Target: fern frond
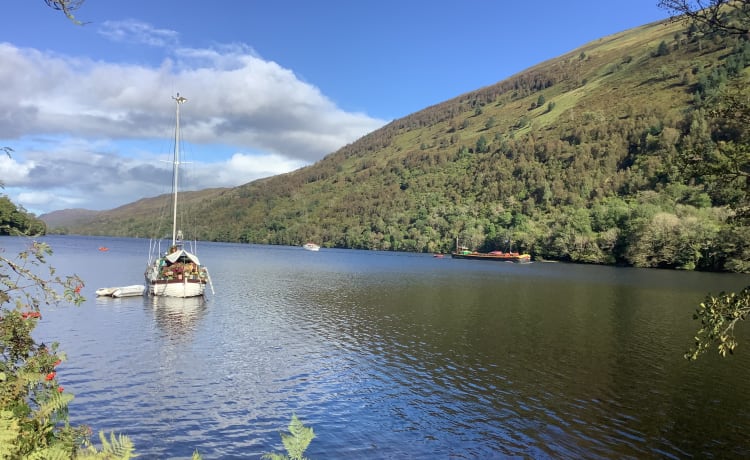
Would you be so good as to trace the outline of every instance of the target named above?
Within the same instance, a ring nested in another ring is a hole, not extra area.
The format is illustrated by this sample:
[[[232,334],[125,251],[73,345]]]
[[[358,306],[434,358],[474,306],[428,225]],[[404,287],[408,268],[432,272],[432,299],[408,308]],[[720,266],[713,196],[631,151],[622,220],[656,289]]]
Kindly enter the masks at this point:
[[[102,453],[107,454],[114,455],[116,458],[125,460],[136,457],[134,446],[132,442],[128,436],[122,435],[115,436],[114,431],[110,435],[110,439],[109,443],[103,431],[100,431],[99,435],[102,443]]]
[[[42,418],[50,418],[55,413],[66,410],[69,404],[74,398],[73,394],[65,393],[52,393],[46,401],[40,405],[38,414]]]
[[[290,435],[285,434],[281,434],[282,442],[291,459],[296,460],[300,460],[304,459],[304,452],[314,437],[313,429],[309,427],[305,427],[295,414],[293,415],[289,427]]]
[[[290,434],[281,433],[282,442],[288,455],[284,455],[272,453],[264,454],[261,458],[268,460],[302,460],[306,459],[303,455],[311,441],[315,436],[312,428],[305,427],[299,419],[293,414],[289,427],[288,427]]]
[[[16,443],[20,434],[20,428],[17,420],[13,416],[12,411],[0,411],[0,458],[17,458],[19,447]]]
[[[69,460],[71,457],[71,453],[67,449],[60,447],[56,446],[52,446],[47,448],[37,449],[33,452],[24,458],[28,460]]]
[[[266,453],[268,454],[263,454],[261,457],[262,460],[290,460],[290,457],[289,457],[285,455],[274,453]]]

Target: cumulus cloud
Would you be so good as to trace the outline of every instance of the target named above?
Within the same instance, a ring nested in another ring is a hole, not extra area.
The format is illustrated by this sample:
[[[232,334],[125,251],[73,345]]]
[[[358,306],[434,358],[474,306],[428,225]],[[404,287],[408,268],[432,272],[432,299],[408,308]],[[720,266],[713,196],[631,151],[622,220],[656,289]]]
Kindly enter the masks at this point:
[[[193,176],[201,177],[205,175],[211,177],[216,186],[223,186],[228,187],[236,185],[235,178],[237,174],[247,177],[258,178],[281,174],[304,166],[303,162],[294,160],[276,155],[249,155],[240,153],[236,153],[224,164],[204,165],[200,168],[192,168],[191,172]],[[198,181],[204,183],[209,182],[209,177],[205,177],[205,179]]]
[[[208,49],[178,47],[157,65],[97,61],[0,43],[0,146],[14,147],[13,158],[0,157],[0,173],[8,194],[36,213],[54,210],[73,203],[92,209],[109,209],[159,192],[164,174],[169,174],[169,167],[155,160],[165,152],[145,147],[136,156],[122,144],[164,141],[172,135],[174,124],[174,89],[189,99],[181,108],[181,123],[186,141],[201,146],[220,146],[227,154],[223,158],[201,159],[205,173],[198,176],[198,188],[239,185],[260,178],[289,171],[311,163],[383,125],[386,121],[342,110],[313,85],[298,78],[293,71],[258,56],[251,47],[241,44],[227,44]],[[99,32],[110,39],[164,48],[178,45],[179,34],[134,21],[105,22]]]
[[[9,121],[0,125],[0,137],[10,139],[23,135],[56,134],[114,139],[161,138],[169,129],[173,115],[169,100],[171,88],[176,88],[190,100],[185,109],[184,126],[191,134],[191,141],[201,143],[224,143],[242,148],[259,150],[310,162],[383,125],[385,121],[372,118],[362,113],[352,113],[341,110],[314,86],[301,80],[290,70],[233,46],[223,54],[208,50],[183,50],[173,59],[167,59],[158,67],[89,61],[84,58],[68,58],[28,49],[20,49],[6,43],[0,45],[0,66],[4,84],[0,91],[0,119]]]

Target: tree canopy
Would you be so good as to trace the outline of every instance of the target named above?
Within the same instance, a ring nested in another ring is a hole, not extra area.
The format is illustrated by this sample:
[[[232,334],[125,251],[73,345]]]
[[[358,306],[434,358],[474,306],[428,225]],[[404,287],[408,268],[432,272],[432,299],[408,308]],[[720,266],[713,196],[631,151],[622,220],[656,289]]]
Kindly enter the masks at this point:
[[[688,178],[703,184],[716,200],[727,203],[735,212],[724,231],[720,233],[725,255],[734,254],[730,263],[738,271],[748,271],[750,231],[748,225],[750,218],[750,105],[748,100],[747,83],[742,77],[745,64],[739,65],[737,60],[729,60],[724,73],[713,78],[716,91],[706,92],[699,116],[691,117],[690,128],[679,145],[679,152]],[[738,344],[734,334],[735,325],[750,314],[750,286],[738,293],[721,293],[717,295],[708,295],[695,311],[694,318],[702,323],[696,335],[694,347],[684,355],[689,359],[695,359],[714,345],[722,356],[733,353]],[[675,13],[678,20],[687,19],[690,27],[705,34],[733,35],[740,37],[742,46],[748,48],[747,36],[750,31],[750,0],[712,0],[707,2],[680,0],[661,0],[658,5]],[[740,59],[744,62],[750,55],[743,50]],[[723,77],[726,84],[716,85]],[[713,85],[707,80],[708,87]]]
[[[689,20],[690,26],[708,33],[720,32],[738,35],[747,35],[750,30],[750,0],[659,0],[658,6],[670,12],[673,20]]]
[[[76,10],[86,1],[84,0],[44,0],[49,7],[64,13],[66,17],[72,21],[77,24],[82,24],[75,17],[72,13]]]

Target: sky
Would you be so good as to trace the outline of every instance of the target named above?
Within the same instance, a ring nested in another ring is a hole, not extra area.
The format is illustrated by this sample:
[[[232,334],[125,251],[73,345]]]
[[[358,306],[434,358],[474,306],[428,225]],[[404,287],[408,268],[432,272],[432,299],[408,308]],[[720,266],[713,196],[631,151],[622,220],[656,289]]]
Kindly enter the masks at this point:
[[[304,167],[396,119],[499,81],[606,36],[669,17],[666,11],[657,7],[658,0],[604,1],[600,0],[515,2],[495,0],[220,0],[213,2],[186,0],[86,0],[74,14],[83,23],[78,26],[40,0],[6,0],[0,34],[0,146],[12,149],[9,155],[0,154],[0,192],[35,215],[70,208],[106,210],[170,191],[175,113],[174,96],[178,93],[189,101],[179,107],[186,175],[185,189],[231,187]]]

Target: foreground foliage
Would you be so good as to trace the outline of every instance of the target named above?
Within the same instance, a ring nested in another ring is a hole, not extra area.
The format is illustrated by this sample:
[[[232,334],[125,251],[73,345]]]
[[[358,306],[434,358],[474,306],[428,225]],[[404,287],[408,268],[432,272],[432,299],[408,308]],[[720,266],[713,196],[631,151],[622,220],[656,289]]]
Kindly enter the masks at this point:
[[[737,293],[722,293],[717,296],[710,295],[700,304],[693,317],[701,322],[701,326],[695,338],[695,347],[685,354],[685,358],[693,360],[710,348],[715,345],[720,355],[724,357],[728,354],[732,354],[738,345],[734,332],[735,327],[738,322],[746,319],[750,311],[750,286]]]
[[[281,433],[282,442],[288,455],[272,453],[263,455],[262,459],[273,460],[305,460],[304,453],[312,440],[315,436],[312,428],[304,426],[302,422],[294,414],[288,428],[290,434]]]
[[[659,0],[658,6],[672,13],[674,20],[688,19],[691,26],[704,32],[713,32],[720,31],[727,34],[740,35],[746,35],[750,30],[750,20],[750,0]]]
[[[750,273],[750,137],[750,101],[745,68],[748,64],[748,53],[744,51],[735,59],[727,60],[725,66],[728,81],[717,86],[717,90],[708,94],[704,104],[696,112],[703,111],[705,123],[693,122],[680,143],[680,152],[687,177],[699,183],[717,199],[723,201],[734,211],[727,223],[728,231],[721,235],[726,254],[735,254],[728,266],[729,270]],[[702,323],[695,337],[694,347],[685,353],[685,359],[694,360],[714,346],[722,358],[732,354],[738,345],[734,332],[738,322],[744,320],[750,312],[750,286],[737,293],[721,293],[717,296],[708,295],[692,317]],[[679,0],[661,0],[658,5],[675,13],[675,20],[687,19],[689,29],[708,37],[740,37],[739,43],[747,50],[750,27],[750,0],[709,0],[702,2]],[[692,121],[701,121],[695,116]]]
[[[81,7],[86,0],[44,0],[47,5],[51,8],[60,11],[71,21],[76,24],[83,24],[75,18],[73,12]]]
[[[55,269],[47,264],[46,257],[52,254],[51,248],[44,243],[32,242],[29,248],[12,259],[0,255],[0,458],[58,459],[85,458],[127,459],[135,456],[132,442],[125,436],[111,435],[109,442],[101,433],[102,450],[97,450],[90,442],[91,429],[85,426],[73,427],[68,422],[68,405],[74,397],[59,384],[57,367],[67,358],[58,348],[58,344],[37,343],[31,335],[42,315],[43,307],[63,301],[79,306],[84,300],[80,293],[83,286],[82,280],[76,276],[61,277],[55,273]]]

